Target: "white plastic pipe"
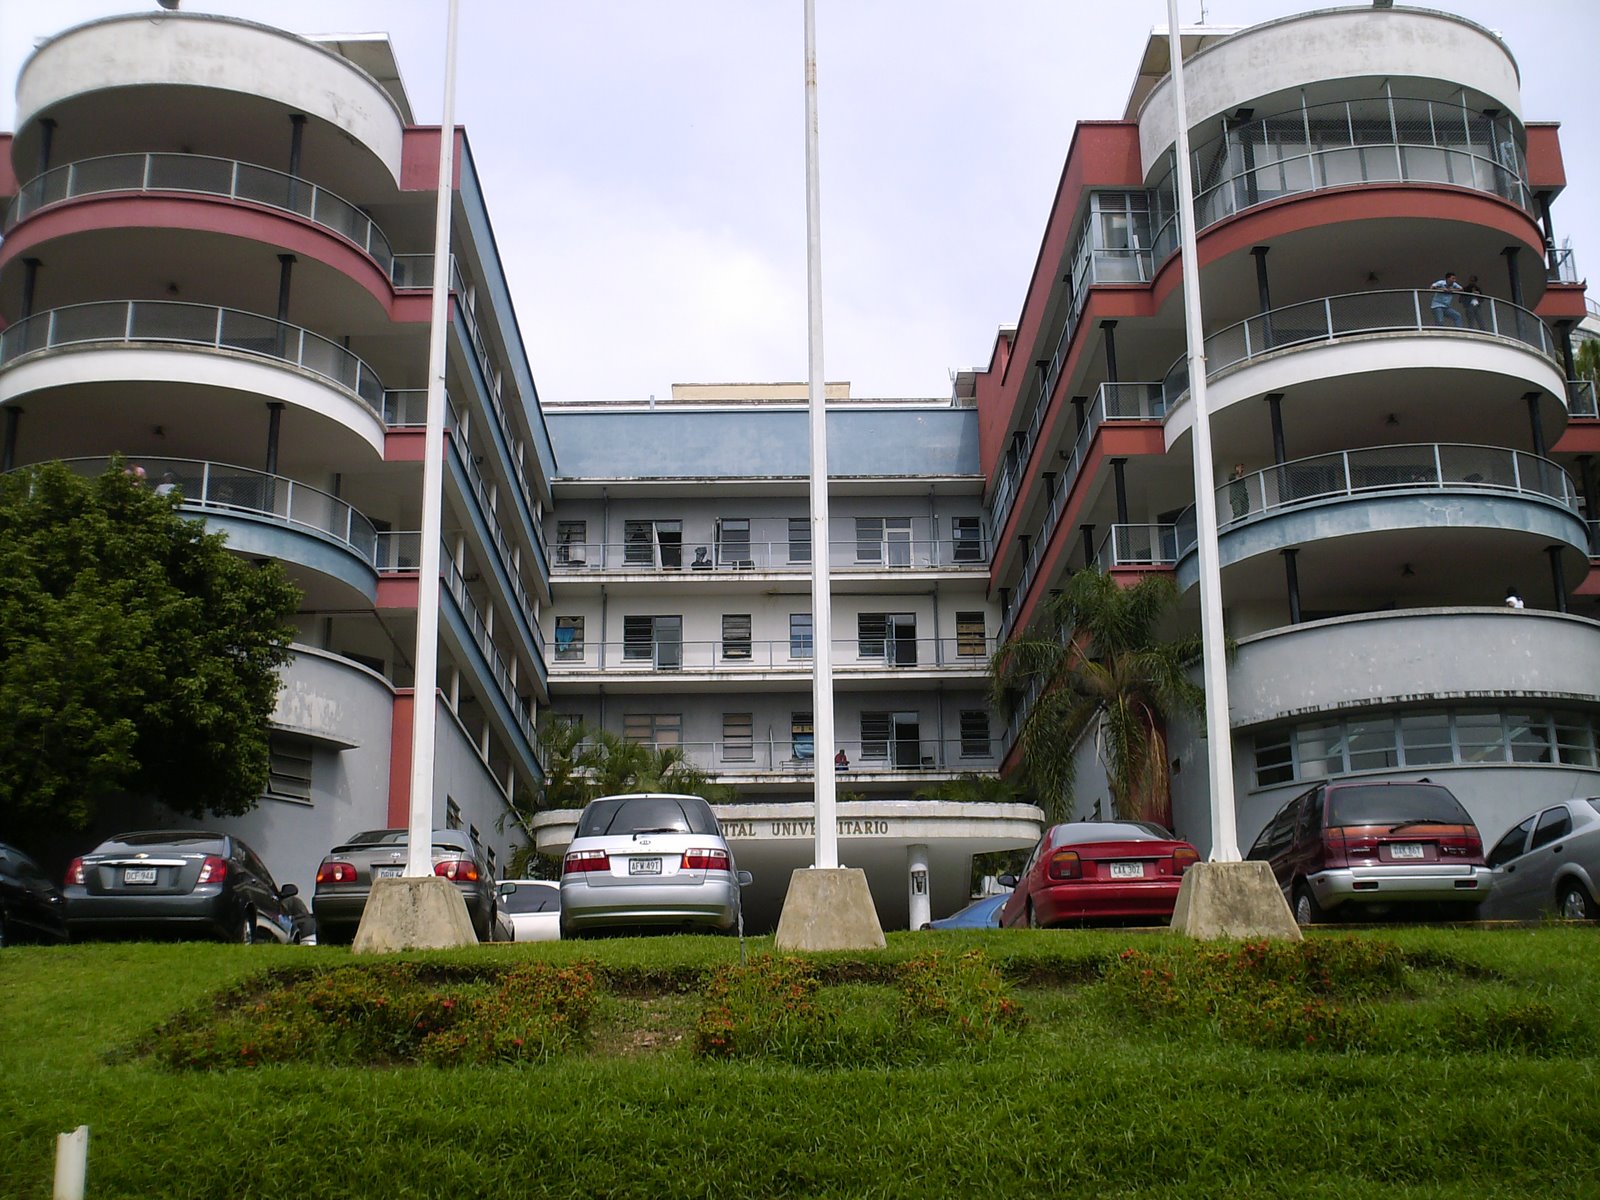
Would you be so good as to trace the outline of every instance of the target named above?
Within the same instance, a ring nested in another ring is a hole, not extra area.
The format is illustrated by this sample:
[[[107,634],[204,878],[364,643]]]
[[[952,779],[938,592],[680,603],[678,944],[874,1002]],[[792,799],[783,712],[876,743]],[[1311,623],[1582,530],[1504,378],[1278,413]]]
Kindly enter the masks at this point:
[[[53,1194],[53,1200],[83,1200],[85,1188],[89,1132],[89,1126],[81,1125],[71,1132],[58,1134],[57,1142]]]

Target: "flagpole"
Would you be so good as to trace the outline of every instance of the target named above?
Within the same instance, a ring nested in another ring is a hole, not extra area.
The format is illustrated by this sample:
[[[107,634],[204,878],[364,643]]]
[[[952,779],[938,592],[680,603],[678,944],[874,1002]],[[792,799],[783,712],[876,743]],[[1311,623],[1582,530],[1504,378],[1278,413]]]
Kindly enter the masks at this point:
[[[1225,638],[1223,623],[1212,448],[1206,390],[1206,365],[1192,187],[1183,58],[1176,0],[1167,0],[1169,48],[1174,93],[1176,178],[1187,351],[1199,579],[1212,841],[1210,859],[1215,862],[1240,861],[1237,834]]]
[[[814,866],[829,869],[838,867],[834,747],[834,704],[831,655],[831,598],[827,445],[823,353],[823,322],[820,250],[820,196],[818,159],[817,81],[814,0],[805,1],[806,208],[809,339],[810,504],[813,646]]]
[[[414,661],[412,741],[406,877],[421,877],[432,875],[433,789],[440,598],[446,350],[454,164],[454,102],[457,47],[458,0],[449,0],[443,108],[440,136],[423,471],[422,508],[417,596],[417,639]]]

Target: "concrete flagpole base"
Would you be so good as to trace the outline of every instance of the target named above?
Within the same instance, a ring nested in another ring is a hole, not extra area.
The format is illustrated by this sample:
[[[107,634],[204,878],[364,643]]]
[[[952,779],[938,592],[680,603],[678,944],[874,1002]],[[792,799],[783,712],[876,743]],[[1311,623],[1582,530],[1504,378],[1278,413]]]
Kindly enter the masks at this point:
[[[793,871],[775,936],[775,948],[786,951],[812,951],[885,949],[886,943],[863,869],[841,868],[804,868]]]
[[[1303,936],[1287,904],[1268,863],[1259,861],[1195,863],[1185,873],[1170,926],[1171,930],[1199,940],[1265,938],[1301,941]]]
[[[351,949],[353,954],[373,954],[419,949],[445,949],[479,944],[463,897],[450,880],[436,876],[377,879],[374,883]]]

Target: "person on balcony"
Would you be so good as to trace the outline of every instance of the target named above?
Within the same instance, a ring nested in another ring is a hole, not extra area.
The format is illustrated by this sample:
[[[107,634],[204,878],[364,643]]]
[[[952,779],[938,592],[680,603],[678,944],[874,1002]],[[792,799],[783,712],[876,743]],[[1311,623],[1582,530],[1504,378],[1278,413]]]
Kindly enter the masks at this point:
[[[1235,464],[1230,476],[1229,495],[1233,518],[1237,520],[1248,513],[1250,506],[1248,486],[1245,480],[1246,472],[1244,463],[1240,462]]]
[[[836,770],[841,771],[849,770],[849,761],[845,750],[841,748],[836,753],[834,762]]]
[[[1463,318],[1461,313],[1455,306],[1455,294],[1463,291],[1454,272],[1447,272],[1444,278],[1436,281],[1432,284],[1433,297],[1431,303],[1431,307],[1436,324],[1443,325],[1451,322],[1458,328],[1463,326]]]
[[[1462,290],[1467,325],[1477,330],[1485,329],[1484,319],[1485,315],[1484,296],[1476,275],[1470,275],[1467,284]]]

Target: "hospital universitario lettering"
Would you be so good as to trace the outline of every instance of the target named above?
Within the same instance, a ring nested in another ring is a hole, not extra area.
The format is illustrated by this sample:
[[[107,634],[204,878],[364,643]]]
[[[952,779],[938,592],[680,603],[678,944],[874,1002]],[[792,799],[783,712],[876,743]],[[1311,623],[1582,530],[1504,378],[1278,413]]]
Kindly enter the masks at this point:
[[[814,821],[809,819],[802,820],[736,821],[722,820],[720,824],[725,837],[746,839],[762,837],[785,838],[806,838],[814,835]],[[889,836],[889,821],[879,819],[839,818],[836,823],[838,835],[842,837]]]

